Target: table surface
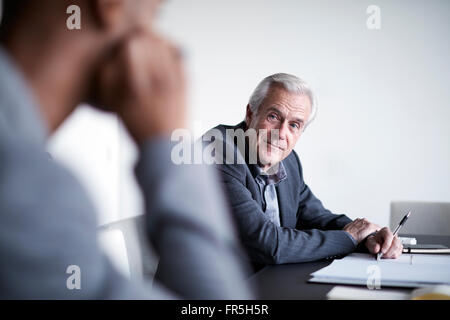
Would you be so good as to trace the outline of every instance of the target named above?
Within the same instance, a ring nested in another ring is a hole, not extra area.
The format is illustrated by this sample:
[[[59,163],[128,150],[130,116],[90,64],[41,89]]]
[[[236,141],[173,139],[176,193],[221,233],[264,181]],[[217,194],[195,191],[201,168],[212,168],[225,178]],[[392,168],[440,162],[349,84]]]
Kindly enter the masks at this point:
[[[318,262],[313,262],[292,264],[276,265],[267,266],[252,276],[249,280],[251,284],[255,286],[260,299],[265,299],[276,300],[280,299],[284,300],[311,299],[309,300],[326,299],[327,294],[336,284],[307,283],[307,281],[311,278],[310,274],[330,264],[333,261],[320,261]],[[416,237],[418,244],[442,244],[450,247],[450,236],[413,235],[399,235],[405,237]],[[411,292],[412,288],[394,288],[400,292]]]

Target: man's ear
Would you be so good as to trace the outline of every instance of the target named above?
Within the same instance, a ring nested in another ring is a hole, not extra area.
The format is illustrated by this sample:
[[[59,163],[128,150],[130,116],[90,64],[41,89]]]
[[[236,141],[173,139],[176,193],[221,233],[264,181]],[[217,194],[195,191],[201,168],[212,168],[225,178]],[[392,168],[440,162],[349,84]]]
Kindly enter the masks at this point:
[[[249,127],[251,123],[253,115],[253,112],[252,112],[249,104],[248,103],[246,110],[246,121],[247,127]]]
[[[93,4],[94,17],[96,20],[98,26],[104,30],[113,32],[122,30],[125,26],[126,18],[127,14],[126,9],[126,0],[94,0],[92,4]]]

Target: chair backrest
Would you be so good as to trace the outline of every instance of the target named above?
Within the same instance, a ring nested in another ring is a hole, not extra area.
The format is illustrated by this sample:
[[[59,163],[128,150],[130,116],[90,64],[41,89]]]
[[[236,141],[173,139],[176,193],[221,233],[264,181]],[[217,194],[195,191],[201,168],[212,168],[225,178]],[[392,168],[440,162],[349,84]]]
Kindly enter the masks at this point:
[[[395,229],[399,222],[408,211],[411,210],[411,215],[406,224],[402,228],[399,233],[404,234],[431,235],[447,236],[450,235],[450,203],[438,202],[416,202],[400,201],[398,202],[391,202],[390,226],[391,230]]]
[[[142,279],[151,280],[156,272],[157,260],[146,235],[143,215],[140,215],[103,225],[99,227],[99,240],[101,245],[105,252],[110,258],[119,271],[125,275],[133,279]]]

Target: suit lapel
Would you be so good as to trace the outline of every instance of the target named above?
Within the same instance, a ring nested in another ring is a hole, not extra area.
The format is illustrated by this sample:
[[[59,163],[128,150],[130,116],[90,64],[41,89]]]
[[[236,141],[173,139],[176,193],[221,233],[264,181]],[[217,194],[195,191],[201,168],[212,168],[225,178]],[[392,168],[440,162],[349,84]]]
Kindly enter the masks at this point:
[[[256,200],[260,207],[262,207],[262,200],[260,190],[258,185],[256,181],[255,180],[256,175],[257,177],[257,172],[256,165],[250,164],[252,165],[248,165],[248,174],[250,175],[250,179],[248,180],[250,185],[247,185],[247,189],[251,192],[255,200]]]

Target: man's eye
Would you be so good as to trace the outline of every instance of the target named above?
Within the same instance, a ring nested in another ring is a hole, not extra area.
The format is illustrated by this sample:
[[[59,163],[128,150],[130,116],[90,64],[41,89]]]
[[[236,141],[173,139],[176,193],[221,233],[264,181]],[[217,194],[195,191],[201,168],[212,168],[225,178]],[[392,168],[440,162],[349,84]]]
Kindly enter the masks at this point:
[[[295,129],[299,129],[301,127],[296,123],[291,123],[291,127]]]
[[[269,120],[276,120],[279,118],[274,114],[269,114],[268,117]]]

